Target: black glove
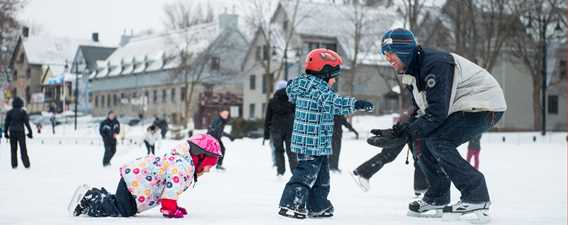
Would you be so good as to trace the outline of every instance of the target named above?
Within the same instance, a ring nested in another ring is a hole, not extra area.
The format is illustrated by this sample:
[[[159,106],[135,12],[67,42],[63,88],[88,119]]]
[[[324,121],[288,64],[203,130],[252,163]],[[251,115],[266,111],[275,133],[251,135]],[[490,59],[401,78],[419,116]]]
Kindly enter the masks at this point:
[[[33,136],[31,132],[27,134],[27,137],[31,139],[33,138]]]
[[[356,136],[355,135],[356,139],[359,139],[359,133],[358,132],[354,132]]]
[[[371,103],[367,101],[363,100],[357,100],[354,105],[354,108],[357,110],[362,110],[367,112],[371,112],[374,111],[374,105]]]
[[[10,138],[7,131],[6,133],[5,131],[4,136],[7,140],[8,139]]]
[[[409,123],[401,123],[400,124],[396,124],[390,129],[375,129],[371,130],[371,134],[377,135],[367,139],[367,143],[374,146],[385,148],[390,148],[400,146],[406,144],[412,137],[408,131]]]
[[[263,139],[268,140],[270,138],[270,134],[269,134],[268,130],[265,130]]]
[[[374,136],[370,137],[367,139],[367,143],[374,146],[382,148],[393,148],[399,146],[405,145],[408,141],[408,136],[394,136],[393,133],[389,133],[391,134],[386,134],[382,136]]]

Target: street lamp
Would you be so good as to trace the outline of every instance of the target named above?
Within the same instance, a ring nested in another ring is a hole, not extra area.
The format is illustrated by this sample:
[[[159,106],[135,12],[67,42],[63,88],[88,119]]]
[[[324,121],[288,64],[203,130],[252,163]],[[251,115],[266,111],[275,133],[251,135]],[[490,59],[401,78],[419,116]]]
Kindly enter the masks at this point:
[[[546,108],[547,86],[547,58],[548,38],[550,38],[547,33],[549,25],[553,23],[549,20],[551,17],[547,18],[544,14],[539,16],[533,17],[529,11],[528,17],[528,21],[526,25],[526,29],[531,29],[536,28],[540,33],[540,38],[542,42],[542,65],[541,71],[542,75],[541,90],[541,133],[543,136],[546,135]],[[556,16],[557,22],[553,32],[555,33],[559,33],[562,31],[562,27],[560,25],[560,15]],[[533,20],[535,20],[537,27],[533,27]],[[555,13],[552,9],[550,13]],[[553,35],[552,38],[556,38]]]
[[[73,65],[75,68],[75,81],[74,100],[74,130],[77,130],[78,104],[79,90],[79,66],[80,66],[84,65],[83,61],[79,59],[79,61],[77,61],[77,59],[73,61]]]

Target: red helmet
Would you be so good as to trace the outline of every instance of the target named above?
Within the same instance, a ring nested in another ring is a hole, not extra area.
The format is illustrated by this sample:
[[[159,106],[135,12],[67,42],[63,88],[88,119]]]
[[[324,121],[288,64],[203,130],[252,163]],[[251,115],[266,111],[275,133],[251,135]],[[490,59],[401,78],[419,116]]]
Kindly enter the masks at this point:
[[[313,50],[309,52],[305,61],[304,68],[305,66],[306,73],[319,76],[324,79],[332,78],[340,75],[340,67],[343,63],[342,59],[335,51],[323,48],[319,48]]]

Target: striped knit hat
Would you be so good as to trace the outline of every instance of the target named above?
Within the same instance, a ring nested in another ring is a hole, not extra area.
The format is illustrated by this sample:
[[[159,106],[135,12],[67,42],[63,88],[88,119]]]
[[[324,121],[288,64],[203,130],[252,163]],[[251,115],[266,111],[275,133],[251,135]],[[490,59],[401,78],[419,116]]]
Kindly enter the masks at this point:
[[[408,66],[410,63],[416,51],[417,44],[413,33],[410,31],[403,28],[396,28],[385,32],[383,37],[381,51],[383,55],[389,52],[395,53],[404,65]]]

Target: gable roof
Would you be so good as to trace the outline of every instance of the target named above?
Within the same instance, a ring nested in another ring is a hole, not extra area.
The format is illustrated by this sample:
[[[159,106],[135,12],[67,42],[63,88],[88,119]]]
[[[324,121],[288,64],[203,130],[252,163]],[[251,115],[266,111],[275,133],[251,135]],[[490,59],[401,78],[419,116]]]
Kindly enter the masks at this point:
[[[297,20],[294,28],[295,34],[301,37],[315,37],[325,39],[335,40],[344,59],[348,59],[346,63],[353,60],[355,53],[354,44],[355,22],[352,16],[355,9],[353,5],[316,2],[306,2],[300,1],[297,8],[295,2],[284,1],[280,1],[274,14],[271,19],[271,23],[275,23],[277,13],[282,13],[289,18],[295,13]],[[366,16],[365,23],[367,24],[363,30],[361,42],[358,57],[358,64],[381,65],[387,65],[387,62],[379,55],[380,41],[384,32],[394,26],[398,19],[395,11],[382,7],[371,8],[358,5],[359,9],[364,9]],[[276,25],[271,27],[271,44],[275,47],[275,51],[279,57],[283,57],[283,52],[286,41],[286,33],[280,26]],[[260,27],[253,39],[252,44],[258,37],[258,32],[262,32]],[[294,49],[288,49],[288,54],[295,55]],[[247,55],[252,53],[252,48],[256,46],[251,46],[248,50]]]
[[[31,36],[26,38],[20,37],[17,48],[23,47],[27,60],[29,64],[50,65],[64,65],[66,62],[71,63],[79,45],[84,45],[99,46],[100,44],[89,39],[76,39],[63,37],[55,37],[45,36]]]
[[[116,47],[110,47],[94,46],[90,46],[80,45],[78,51],[80,51],[84,58],[87,64],[87,68],[92,69],[96,69],[96,62],[100,60],[106,60],[116,49]]]
[[[165,33],[153,34],[148,34],[134,37],[124,45],[118,48],[103,62],[98,62],[98,72],[92,75],[91,78],[99,78],[116,76],[142,72],[173,69],[179,64],[179,55],[182,50],[188,51],[194,54],[194,56],[201,54],[213,44],[218,39],[230,33],[235,33],[246,42],[245,36],[237,29],[222,29],[217,21],[213,22],[195,25],[184,29],[171,31]]]

